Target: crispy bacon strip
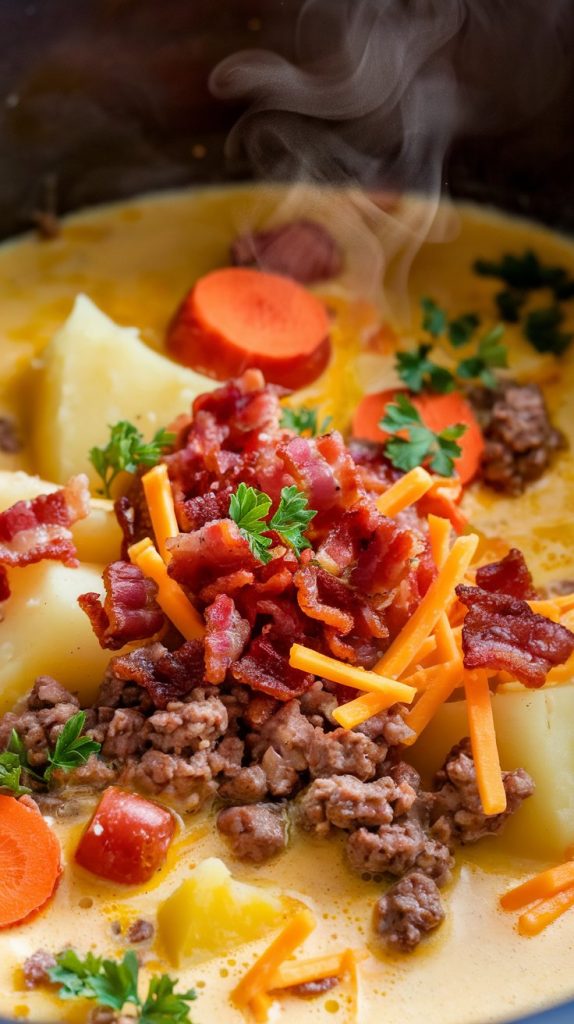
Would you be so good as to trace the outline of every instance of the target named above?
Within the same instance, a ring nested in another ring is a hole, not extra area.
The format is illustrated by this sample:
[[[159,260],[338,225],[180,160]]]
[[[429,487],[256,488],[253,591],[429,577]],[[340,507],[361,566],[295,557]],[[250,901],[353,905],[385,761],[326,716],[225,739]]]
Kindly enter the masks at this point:
[[[536,688],[542,686],[551,667],[565,663],[574,650],[574,634],[563,626],[531,611],[526,602],[505,594],[491,593],[477,587],[459,585],[456,589],[457,597],[468,609],[463,625],[462,640],[465,667],[469,669],[485,668],[507,671],[529,687]]]
[[[156,601],[157,585],[151,580],[144,576],[139,567],[128,562],[117,561],[107,565],[103,572],[103,578],[106,594],[103,605],[98,593],[90,592],[78,596],[78,604],[89,617],[101,647],[117,651],[127,643],[150,638],[159,632],[165,624],[165,616]]]
[[[0,563],[7,566],[22,567],[45,559],[58,560],[71,567],[79,565],[70,528],[75,522],[86,517],[90,510],[90,498],[87,478],[83,473],[71,478],[65,487],[48,494],[41,494],[32,499],[17,502],[0,514]]]
[[[476,574],[476,585],[485,591],[506,594],[522,600],[532,600],[538,596],[533,584],[533,580],[523,555],[519,549],[513,547],[504,558],[497,562],[490,563],[477,569]]]
[[[240,657],[251,631],[250,623],[240,615],[235,606],[233,599],[222,593],[215,598],[214,602],[205,609],[206,632],[204,640],[205,644],[205,677],[208,682],[218,684],[224,681],[228,668]]]
[[[110,668],[117,678],[136,683],[147,691],[156,707],[165,708],[170,701],[181,699],[195,687],[201,686],[204,681],[205,669],[203,640],[186,641],[177,651],[170,652],[160,642],[139,648],[125,655],[118,655],[112,660]]]
[[[247,541],[242,535],[235,522],[229,519],[221,519],[207,524],[200,529],[191,533],[181,534],[167,541],[167,547],[172,556],[169,565],[169,575],[179,583],[189,587],[192,593],[196,594],[202,589],[222,576],[242,570],[251,572],[259,565],[251,552]]]
[[[282,701],[287,701],[306,692],[314,684],[314,676],[293,668],[289,665],[290,640],[286,642],[281,635],[272,630],[252,641],[246,653],[233,667],[231,673],[236,680]]]

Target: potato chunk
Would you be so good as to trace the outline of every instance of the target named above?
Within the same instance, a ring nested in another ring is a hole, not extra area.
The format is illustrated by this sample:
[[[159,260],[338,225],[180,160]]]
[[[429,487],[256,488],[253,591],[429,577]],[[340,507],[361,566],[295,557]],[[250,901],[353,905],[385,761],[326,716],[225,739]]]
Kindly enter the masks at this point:
[[[119,556],[122,538],[122,534],[113,510],[113,502],[103,499],[93,498],[89,516],[76,522],[71,529],[79,558],[82,562],[97,563],[106,563],[116,560]],[[28,474],[23,471],[12,471],[0,470],[0,513],[18,501],[31,499],[40,494],[46,494],[58,489],[59,485]]]
[[[279,923],[282,911],[280,901],[263,889],[234,880],[224,863],[219,858],[208,858],[198,865],[172,895],[160,905],[158,912],[159,933],[170,961],[177,967],[182,961],[192,959],[197,962],[221,953],[233,951],[238,943],[251,941]]]
[[[179,413],[187,412],[193,399],[199,394],[216,386],[216,382],[182,367],[151,349],[142,342],[136,329],[118,326],[95,306],[87,296],[79,295],[68,319],[44,351],[37,386],[32,437],[36,463],[39,473],[62,484],[74,473],[87,472],[93,488],[102,484],[88,460],[90,447],[103,444],[109,439],[109,426],[120,420],[128,420],[136,425],[147,438],[160,427],[168,425]]]
[[[562,858],[566,847],[574,842],[574,788],[571,781],[574,776],[574,744],[572,740],[572,723],[574,719],[574,683],[539,690],[511,689],[499,692],[493,699],[493,714],[502,767],[507,770],[523,767],[529,772],[535,783],[535,792],[507,824],[500,843],[507,849],[525,856]],[[441,765],[451,746],[468,733],[465,704],[462,700],[443,706],[412,751],[416,766],[428,776]]]
[[[18,699],[30,690],[36,677],[41,674],[52,675],[63,685],[78,694],[82,704],[92,702],[110,658],[110,652],[101,649],[87,617],[77,604],[77,595],[87,591],[102,591],[101,566],[83,565],[77,569],[67,568],[59,563],[45,561],[35,565],[9,570],[9,579],[12,595],[2,606],[3,618],[0,624],[0,713],[10,710]]]

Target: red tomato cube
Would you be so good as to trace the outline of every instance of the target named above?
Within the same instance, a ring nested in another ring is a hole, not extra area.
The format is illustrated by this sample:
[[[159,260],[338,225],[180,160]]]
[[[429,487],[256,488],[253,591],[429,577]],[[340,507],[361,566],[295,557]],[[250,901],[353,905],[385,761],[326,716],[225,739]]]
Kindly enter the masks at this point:
[[[136,794],[114,787],[109,787],[104,793],[96,810],[78,845],[75,855],[76,862],[90,872],[102,878],[125,884],[141,884],[147,882],[162,865],[175,830],[175,819],[169,810]]]

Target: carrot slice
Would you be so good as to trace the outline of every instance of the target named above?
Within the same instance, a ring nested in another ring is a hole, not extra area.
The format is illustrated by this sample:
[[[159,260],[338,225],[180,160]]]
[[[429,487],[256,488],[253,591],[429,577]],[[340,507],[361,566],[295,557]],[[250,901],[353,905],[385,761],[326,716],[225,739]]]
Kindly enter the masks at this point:
[[[422,393],[417,395],[408,394],[409,399],[418,411],[424,424],[435,433],[439,433],[447,427],[457,423],[465,424],[467,428],[465,433],[457,442],[462,450],[460,457],[455,460],[455,468],[463,484],[467,483],[477,474],[484,448],[483,436],[471,406],[459,391],[455,391],[445,395]],[[378,425],[385,413],[387,406],[395,400],[398,390],[387,390],[374,394],[366,395],[359,404],[352,421],[352,432],[355,437],[382,443],[389,437]]]
[[[549,898],[564,890],[574,887],[574,860],[570,860],[562,864],[544,871],[536,875],[505,893],[500,899],[501,907],[506,910],[517,910],[535,901]]]
[[[464,681],[471,746],[475,764],[478,789],[485,815],[493,815],[501,813],[506,809],[507,799],[503,783],[494,727],[491,698],[486,671],[479,670],[474,672],[464,672]]]
[[[38,810],[34,809],[25,802],[10,796],[0,796],[0,928],[5,928],[18,924],[45,905],[54,893],[61,871],[61,854],[59,842]]]
[[[521,935],[532,937],[538,934],[574,906],[574,886],[538,903],[530,910],[521,915],[518,920],[518,930]]]
[[[260,368],[269,382],[296,389],[314,380],[327,365],[330,353],[328,314],[323,303],[299,284],[290,279],[252,269],[231,267],[216,270],[199,279],[178,310],[168,331],[167,346],[172,355],[185,364],[220,380],[235,376],[252,367]]]

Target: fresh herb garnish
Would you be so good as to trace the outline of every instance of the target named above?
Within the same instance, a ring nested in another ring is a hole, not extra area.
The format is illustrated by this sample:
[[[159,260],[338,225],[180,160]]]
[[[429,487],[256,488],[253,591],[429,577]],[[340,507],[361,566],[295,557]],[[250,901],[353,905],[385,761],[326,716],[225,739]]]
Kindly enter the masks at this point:
[[[330,416],[324,418],[320,423],[318,422],[317,411],[315,408],[305,406],[295,407],[283,406],[282,411],[280,425],[285,428],[290,429],[301,435],[313,437],[325,434],[329,429],[332,419]]]
[[[567,278],[566,271],[562,268],[554,266],[546,266],[542,264],[534,251],[527,250],[521,255],[505,253],[499,262],[480,259],[476,260],[473,266],[475,271],[478,275],[498,278],[511,288],[528,291],[545,287],[556,288],[563,286]]]
[[[57,739],[54,751],[49,754],[49,763],[44,773],[44,778],[46,782],[50,781],[55,770],[67,772],[87,762],[89,756],[93,753],[98,753],[102,745],[86,736],[80,735],[85,725],[86,717],[86,711],[79,711],[67,721]]]
[[[0,789],[8,789],[13,795],[18,796],[30,792],[30,789],[21,785],[22,764],[18,755],[9,751],[6,751],[0,754]]]
[[[444,310],[440,308],[436,302],[432,299],[427,297],[423,297],[420,302],[422,313],[422,327],[434,337],[438,337],[445,332],[447,325],[447,316]]]
[[[421,343],[416,350],[397,353],[396,366],[398,376],[412,392],[418,393],[425,387],[439,393],[446,393],[452,391],[455,385],[452,373],[447,369],[435,363],[428,358],[433,345]]]
[[[105,446],[93,447],[89,453],[89,459],[103,482],[102,493],[109,498],[111,486],[116,477],[122,472],[135,473],[139,467],[150,468],[156,465],[164,451],[172,445],[175,439],[175,435],[162,428],[157,431],[150,442],[146,442],[137,427],[127,421],[121,421],[110,427],[110,439]]]
[[[473,334],[480,323],[480,318],[474,313],[461,314],[461,315],[448,323],[448,335],[450,343],[455,347],[459,347],[469,342]]]
[[[495,301],[500,316],[503,321],[510,323],[516,323],[519,321],[520,311],[526,300],[526,296],[524,292],[519,291],[512,289],[506,289],[499,292],[495,295]]]
[[[500,343],[504,332],[504,325],[497,325],[480,339],[478,349],[475,355],[464,360],[458,365],[457,372],[458,376],[466,380],[475,378],[481,381],[486,388],[496,388],[497,380],[492,368],[503,368],[508,366],[508,352],[506,346]]]
[[[569,345],[574,335],[558,330],[564,320],[564,313],[557,304],[548,307],[531,311],[526,318],[524,326],[524,332],[527,338],[536,350],[541,353],[551,353],[557,355],[562,355]]]
[[[151,977],[145,999],[141,999],[138,993],[139,966],[136,954],[132,951],[127,951],[121,961],[107,960],[89,953],[83,960],[72,950],[66,950],[56,957],[56,966],[47,971],[52,982],[60,986],[58,994],[61,999],[85,998],[94,1000],[101,1006],[110,1008],[119,1012],[127,1005],[134,1007],[138,1013],[133,1019],[141,1024],[183,1024],[190,1021],[188,1004],[197,998],[194,990],[179,993],[174,990],[178,982],[167,975]]]
[[[248,487],[242,481],[230,499],[229,512],[229,517],[234,520],[243,536],[247,541],[253,555],[266,564],[271,560],[271,556],[266,549],[271,546],[272,540],[264,534],[269,528],[265,520],[271,506],[272,502],[268,495],[252,487]]]
[[[280,503],[269,524],[269,528],[277,532],[283,541],[287,543],[298,555],[306,548],[311,547],[310,543],[303,533],[317,512],[309,509],[307,497],[296,488],[295,484],[282,489]]]
[[[467,428],[464,424],[455,424],[438,433],[433,432],[424,425],[418,411],[404,394],[399,393],[396,398],[396,402],[387,406],[384,418],[379,423],[380,428],[393,436],[405,431],[409,437],[394,436],[385,443],[385,453],[395,467],[407,471],[428,462],[431,469],[441,476],[450,477],[454,472],[454,461],[461,453],[461,448],[456,442],[465,432]]]
[[[315,511],[309,510],[307,497],[299,491],[295,485],[283,488],[279,505],[270,522],[266,521],[272,502],[267,494],[241,483],[230,499],[229,515],[236,523],[254,555],[266,565],[272,558],[268,550],[272,543],[271,538],[265,535],[267,531],[273,530],[279,534],[282,540],[299,554],[305,548],[311,546],[303,534],[311,519],[316,515]]]

